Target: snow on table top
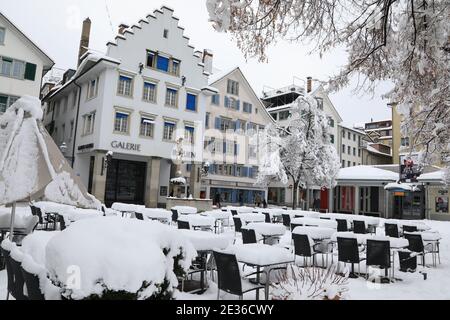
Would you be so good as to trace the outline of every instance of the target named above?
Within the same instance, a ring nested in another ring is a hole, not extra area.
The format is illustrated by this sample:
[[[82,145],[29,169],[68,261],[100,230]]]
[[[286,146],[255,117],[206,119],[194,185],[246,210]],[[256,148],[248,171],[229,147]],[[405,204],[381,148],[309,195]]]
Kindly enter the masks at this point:
[[[48,201],[42,201],[38,202],[35,202],[34,205],[35,206],[41,209],[41,210],[44,214],[47,213],[55,213],[62,214],[67,212],[75,208],[75,207],[67,205],[57,203]]]
[[[288,263],[293,262],[294,258],[291,252],[283,247],[279,247],[262,244],[245,244],[231,247],[230,249],[236,256],[238,261],[249,264],[263,266],[268,266],[272,265]]]
[[[236,217],[240,218],[243,223],[258,222],[265,222],[265,215],[261,214],[249,213],[244,213],[236,216]]]
[[[409,243],[409,241],[403,238],[396,238],[392,237],[380,236],[368,234],[355,234],[352,232],[337,232],[331,236],[332,241],[337,241],[337,238],[350,238],[357,239],[358,244],[364,244],[369,240],[385,241],[389,241],[390,243],[391,248],[403,248],[408,247]]]
[[[185,214],[183,215],[190,214],[194,214],[198,213],[198,212],[197,208],[188,206],[176,206],[171,208],[171,209],[177,210],[178,214]]]
[[[336,234],[336,229],[332,228],[322,227],[304,227],[299,226],[301,227],[297,227],[291,232],[294,234],[307,235],[313,239],[315,240],[330,239],[335,232]]]
[[[178,220],[180,221],[189,222],[190,226],[193,227],[211,227],[215,225],[215,218],[211,217],[208,217],[196,214],[188,214],[190,215],[185,215],[179,216]]]
[[[211,217],[215,219],[221,219],[221,220],[225,219],[229,219],[230,217],[230,213],[228,212],[224,212],[220,210],[214,210],[212,211],[208,211],[201,213],[202,216]]]
[[[124,290],[130,292],[137,292],[142,286],[144,281],[154,284],[162,284],[166,278],[170,283],[170,288],[177,286],[178,282],[173,271],[173,258],[182,252],[184,258],[180,262],[183,269],[187,270],[196,254],[193,245],[175,229],[157,222],[148,221],[144,222],[134,219],[124,219],[117,217],[103,217],[86,220],[81,220],[74,223],[68,228],[54,236],[48,243],[46,247],[46,266],[52,279],[67,283],[72,275],[66,271],[72,266],[80,267],[80,287],[65,291],[75,299],[81,299],[93,294],[99,294],[104,291],[103,283],[109,290]],[[157,288],[152,286],[145,290],[139,298],[145,298],[151,296]],[[164,248],[168,254],[163,253]]]
[[[139,208],[138,208],[137,212],[142,214],[148,218],[153,219],[171,220],[172,218],[172,214],[170,211],[162,209]]]
[[[323,227],[337,229],[337,222],[332,220],[326,220],[310,218],[295,218],[291,220],[291,224],[298,224],[312,226]]]
[[[284,235],[286,231],[286,227],[282,225],[278,224],[266,223],[259,222],[255,223],[251,223],[242,228],[248,229],[252,229],[254,230],[259,234],[260,234],[264,236],[279,236]]]
[[[352,222],[355,220],[360,221],[364,221],[367,225],[378,226],[380,223],[381,219],[379,218],[367,216],[359,215],[348,214],[334,213],[328,213],[326,214],[320,214],[321,217],[326,217],[330,218],[334,220],[337,219],[344,219],[348,221],[348,222]]]
[[[122,212],[135,212],[141,208],[145,208],[145,206],[139,205],[130,204],[120,203],[112,203],[114,204],[110,207],[114,210]]]
[[[318,212],[313,211],[295,210],[291,210],[287,212],[292,212],[295,218],[296,217],[314,218],[319,218],[321,214]]]
[[[101,211],[90,209],[71,208],[67,211],[62,213],[60,213],[64,218],[65,222],[68,223],[76,221],[83,219],[97,218],[103,216],[103,212]]]
[[[217,249],[222,250],[226,248],[230,245],[230,239],[222,235],[218,235],[213,233],[204,231],[184,230],[178,230],[179,234],[188,239],[192,244],[197,251],[208,251]]]

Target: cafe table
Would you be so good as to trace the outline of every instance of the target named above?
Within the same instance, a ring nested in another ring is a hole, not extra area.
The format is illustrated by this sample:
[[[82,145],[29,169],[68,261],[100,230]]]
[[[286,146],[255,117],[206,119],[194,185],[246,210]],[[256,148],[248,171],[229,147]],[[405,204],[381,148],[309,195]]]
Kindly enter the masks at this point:
[[[255,230],[256,233],[260,234],[263,238],[263,243],[266,244],[267,240],[271,238],[279,238],[285,234],[286,230],[285,226],[279,224],[275,224],[262,222],[259,222],[255,223],[250,223],[242,228]]]

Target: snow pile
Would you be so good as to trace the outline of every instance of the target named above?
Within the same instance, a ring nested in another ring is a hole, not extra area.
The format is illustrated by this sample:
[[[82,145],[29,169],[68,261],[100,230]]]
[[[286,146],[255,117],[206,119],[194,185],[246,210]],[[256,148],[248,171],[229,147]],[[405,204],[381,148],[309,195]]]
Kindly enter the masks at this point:
[[[157,295],[170,295],[178,284],[176,270],[187,270],[196,254],[195,248],[175,230],[158,222],[140,221],[133,219],[123,219],[115,217],[105,217],[78,221],[62,232],[51,239],[47,246],[46,253],[46,265],[52,280],[59,284],[65,297],[76,300],[89,298],[100,297],[104,294],[118,294],[122,292],[131,293],[135,299],[147,299]]]
[[[231,246],[225,251],[235,254],[238,260],[238,261],[251,264],[265,266],[263,265],[268,265],[283,264],[293,262],[294,256],[289,251],[284,248],[261,244],[246,244],[244,245],[239,245]]]
[[[197,251],[215,250],[219,249],[222,250],[227,248],[230,244],[231,239],[230,239],[223,235],[218,235],[210,232],[189,230],[177,230],[180,234],[188,239],[190,243],[194,246]]]
[[[90,209],[85,209],[73,208],[60,214],[64,217],[65,224],[68,225],[74,222],[79,220],[86,219],[97,218],[103,216],[103,212],[101,211]]]
[[[187,183],[186,179],[183,177],[177,177],[179,178],[174,178],[169,181],[173,184],[183,185],[186,185]]]

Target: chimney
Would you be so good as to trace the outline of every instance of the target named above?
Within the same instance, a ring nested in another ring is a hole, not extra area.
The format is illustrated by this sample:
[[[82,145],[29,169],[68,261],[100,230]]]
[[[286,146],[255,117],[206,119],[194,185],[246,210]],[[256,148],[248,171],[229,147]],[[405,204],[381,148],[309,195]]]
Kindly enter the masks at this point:
[[[119,26],[118,34],[119,33],[121,35],[123,35],[125,31],[125,29],[126,31],[129,27],[130,26],[124,23],[121,23]]]
[[[207,49],[205,49],[203,53],[203,57],[202,61],[205,66],[204,69],[205,72],[212,74],[213,62],[213,53],[211,50]]]
[[[83,21],[83,24],[81,36],[79,49],[78,60],[78,66],[80,65],[81,61],[81,57],[88,51],[90,39],[91,24],[91,20],[88,18]]]
[[[312,77],[307,77],[307,93],[311,93],[312,91]]]

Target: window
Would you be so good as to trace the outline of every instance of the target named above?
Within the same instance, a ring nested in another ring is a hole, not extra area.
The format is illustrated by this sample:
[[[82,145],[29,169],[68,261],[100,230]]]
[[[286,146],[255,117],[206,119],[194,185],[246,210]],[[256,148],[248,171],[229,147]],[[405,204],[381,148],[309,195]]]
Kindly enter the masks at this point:
[[[156,84],[149,82],[144,82],[143,97],[143,99],[144,101],[156,103],[156,92],[157,88]]]
[[[347,134],[347,137],[350,141],[351,139],[351,134],[349,131]]]
[[[5,28],[1,28],[0,26],[0,45],[3,45],[5,41],[5,38],[6,32]]]
[[[330,135],[330,141],[333,145],[335,141],[335,139],[334,135]]]
[[[90,99],[95,98],[98,92],[98,77],[97,79],[91,80],[88,85],[88,99]]]
[[[206,113],[205,118],[205,128],[209,129],[207,128],[209,128],[210,118],[210,113]]]
[[[249,148],[249,158],[255,159],[257,156],[257,147],[255,145],[251,145],[250,143]]]
[[[194,131],[195,131],[194,127],[189,126],[185,126],[185,139],[188,143],[193,144],[194,144]]]
[[[358,149],[358,157],[361,157],[361,149]]]
[[[214,105],[220,105],[220,95],[218,94],[216,94],[212,96],[211,104],[212,103]]]
[[[345,131],[343,129],[342,134],[342,138],[345,138]]]
[[[288,111],[283,111],[279,113],[279,118],[280,122],[281,120],[285,120],[289,118],[290,114],[290,112]]]
[[[318,108],[321,110],[323,110],[323,99],[321,98],[316,98]]]
[[[151,138],[155,137],[154,136],[154,119],[153,119],[146,117],[142,117],[141,119],[140,132],[140,136]]]
[[[69,97],[67,97],[63,99],[63,113],[64,115],[67,111],[68,107]]]
[[[353,148],[353,156],[356,156],[356,148]]]
[[[347,166],[350,167],[351,167],[351,162],[349,161],[347,161]]]
[[[131,77],[120,75],[119,77],[118,88],[118,92],[117,90],[118,95],[126,96],[131,97],[132,95],[132,84],[133,80]]]
[[[353,162],[353,166],[356,166],[356,162]]]
[[[13,96],[4,95],[0,94],[0,113],[4,113],[6,110],[7,109],[19,99],[19,97]]]
[[[129,119],[130,115],[128,113],[120,112],[117,111],[115,116],[115,120],[114,131],[118,133],[128,133],[129,123]]]
[[[225,107],[230,109],[234,109],[238,111],[240,110],[240,101],[233,98],[227,97],[226,95],[225,100]]]
[[[172,66],[171,73],[175,75],[179,75],[180,65],[180,61],[176,60],[172,60]]]
[[[252,104],[245,102],[243,104],[243,111],[247,113],[252,113]]]
[[[72,109],[74,109],[77,103],[77,91],[74,91],[73,94]]]
[[[74,120],[71,120],[70,123],[70,131],[69,140],[70,142],[72,138],[74,133]]]
[[[55,117],[58,117],[60,112],[60,101],[59,101],[55,103],[54,108],[55,109],[54,114],[55,112]]]
[[[165,102],[166,106],[177,107],[178,93],[177,89],[167,88],[166,95],[166,100]]]
[[[274,120],[278,120],[277,119],[278,114],[276,113],[272,113],[271,115]]]
[[[248,123],[247,126],[247,131],[250,133],[248,134],[253,134],[257,132],[257,125],[253,123]]]
[[[219,128],[221,131],[234,130],[233,120],[227,119],[222,118],[221,120],[220,118],[220,128]]]
[[[349,145],[347,148],[348,152],[347,152],[350,156],[351,152],[351,148]]]
[[[163,33],[163,37],[167,39],[169,34],[169,30],[168,29],[164,29]]]
[[[83,124],[82,135],[88,135],[92,134],[94,130],[95,114],[96,113],[91,113],[83,116]]]
[[[160,196],[163,197],[167,197],[168,195],[168,187],[166,186],[161,186],[160,189]]]
[[[239,83],[236,81],[235,81],[228,79],[227,88],[227,93],[230,94],[238,96],[239,94]]]
[[[356,134],[353,134],[353,141],[356,141]]]
[[[147,54],[147,67],[155,68],[153,67],[155,67],[156,55],[154,52],[148,51]]]
[[[189,93],[187,93],[186,105],[186,109],[192,111],[196,111],[197,109],[197,96],[193,94]]]
[[[404,147],[409,147],[410,143],[409,145],[409,137],[405,137],[407,138],[401,138],[401,146]]]
[[[170,71],[169,70],[169,58],[168,58],[161,56],[158,55],[157,58],[157,64],[156,68],[159,70],[166,72]]]
[[[0,57],[0,74],[6,76],[15,78],[20,79],[24,79],[25,75],[25,62],[5,57]]]
[[[175,125],[176,127],[175,123],[169,122],[165,122],[164,125],[163,138],[164,140],[173,141],[174,139]]]
[[[329,117],[328,118],[328,122],[330,127],[334,127],[335,126],[335,122],[333,118]]]
[[[345,154],[346,147],[343,143],[342,148],[342,153]]]
[[[235,153],[235,145],[234,141],[227,140],[225,143],[225,148],[224,153],[226,153],[228,155],[234,155]]]

